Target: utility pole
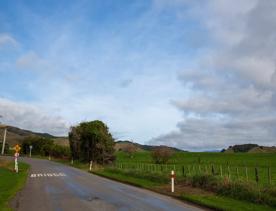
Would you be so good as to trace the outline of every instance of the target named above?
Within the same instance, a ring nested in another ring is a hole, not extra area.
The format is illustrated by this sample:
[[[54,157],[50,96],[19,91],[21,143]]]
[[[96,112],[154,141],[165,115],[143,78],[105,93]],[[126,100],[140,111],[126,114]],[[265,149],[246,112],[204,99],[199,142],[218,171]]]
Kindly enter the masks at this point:
[[[4,134],[2,146],[2,150],[1,154],[4,155],[4,153],[6,138],[7,129],[5,126],[4,130]]]
[[[2,149],[1,154],[4,155],[5,143],[6,141],[7,127],[4,125],[1,126],[4,128],[4,134],[3,138]],[[0,114],[0,118],[3,118],[2,114],[1,116]]]

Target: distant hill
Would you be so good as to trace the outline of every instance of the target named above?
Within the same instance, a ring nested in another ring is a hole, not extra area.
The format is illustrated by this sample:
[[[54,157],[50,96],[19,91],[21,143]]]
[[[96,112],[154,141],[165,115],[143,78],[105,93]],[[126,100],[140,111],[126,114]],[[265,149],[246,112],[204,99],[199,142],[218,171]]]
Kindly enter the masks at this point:
[[[241,144],[243,145],[239,145],[229,146],[227,150],[223,149],[222,152],[227,153],[235,153],[239,152],[250,153],[276,153],[276,147],[274,146],[270,147],[266,146],[260,146],[256,144]]]
[[[276,147],[274,146],[270,147],[262,146],[257,146],[259,147],[255,147],[249,150],[248,153],[276,153]]]
[[[31,136],[36,136],[53,139],[55,143],[56,144],[64,146],[69,146],[69,142],[68,137],[57,137],[47,133],[40,133],[27,130],[11,126],[7,126],[7,134],[6,143],[10,145],[11,146],[13,146],[17,144],[21,144],[24,139],[25,138]],[[120,151],[125,148],[130,144],[134,145],[137,149],[137,151],[150,151],[157,147],[162,147],[158,146],[144,145],[133,142],[127,141],[116,141],[115,145],[115,149],[116,151]],[[4,129],[0,129],[0,142],[2,142],[3,138],[3,130]],[[168,147],[172,150],[177,152],[181,152],[182,150],[176,148],[170,147]],[[161,146],[163,147],[167,147],[167,146]],[[0,127],[1,128],[1,124]]]
[[[57,137],[54,136],[47,133],[42,133],[34,132],[27,130],[26,130],[11,126],[7,126],[7,130],[6,143],[10,145],[10,146],[14,146],[16,144],[21,144],[24,139],[25,138],[29,136],[40,136],[40,137],[56,139]],[[0,129],[0,142],[2,142],[3,138],[3,129]]]
[[[133,142],[127,141],[128,140],[124,141],[119,140],[121,141],[117,141],[115,145],[115,150],[118,151],[122,151],[122,150],[130,145],[134,145],[136,147],[137,151],[151,151],[156,148],[161,147],[166,147],[176,152],[182,152],[184,151],[177,148],[165,146],[160,146],[144,145]]]

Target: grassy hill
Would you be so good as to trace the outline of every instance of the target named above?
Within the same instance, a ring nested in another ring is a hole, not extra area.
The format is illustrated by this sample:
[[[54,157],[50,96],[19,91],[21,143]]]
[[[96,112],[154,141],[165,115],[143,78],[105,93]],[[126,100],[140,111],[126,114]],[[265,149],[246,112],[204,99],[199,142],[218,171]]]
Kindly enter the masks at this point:
[[[31,136],[38,136],[47,138],[51,138],[55,139],[58,138],[47,133],[42,133],[34,132],[27,130],[26,130],[11,126],[7,126],[7,130],[6,143],[10,145],[8,146],[13,146],[17,144],[21,144],[24,139],[25,138]],[[4,130],[2,129],[0,129],[0,142],[2,142],[3,138],[3,134]]]
[[[130,145],[134,145],[138,152],[145,151],[151,151],[156,148],[161,147],[166,147],[176,152],[182,152],[184,151],[173,147],[164,146],[160,146],[144,145],[133,142],[127,141],[117,141],[115,145],[115,150],[118,151],[122,151]]]
[[[41,137],[54,139],[55,144],[57,144],[63,146],[69,146],[69,144],[68,137],[57,137],[47,133],[40,133],[27,130],[11,126],[7,126],[7,134],[6,143],[10,145],[8,146],[13,146],[17,144],[21,144],[23,140],[27,137],[32,136],[37,136]],[[127,141],[117,141],[115,145],[115,150],[118,151],[122,151],[122,150],[130,145],[134,145],[138,152],[146,151],[150,151],[159,146],[144,145],[133,142]],[[2,142],[3,138],[3,134],[4,130],[0,128],[0,142]],[[182,150],[175,148],[171,147],[167,147],[174,151],[179,152],[183,151]]]
[[[222,152],[227,153],[276,153],[276,147],[274,146],[268,147],[270,146],[260,146],[256,144],[241,144],[243,145],[239,145],[229,146],[228,149],[224,150],[222,150]]]
[[[55,144],[63,146],[69,146],[69,144],[68,137],[57,137],[47,133],[43,133],[35,132],[28,130],[22,129],[15,127],[11,126],[7,126],[7,134],[6,143],[10,145],[8,146],[13,146],[16,144],[21,144],[23,140],[27,137],[32,136],[37,136],[46,138],[50,138],[54,140]],[[266,146],[260,146],[256,144],[244,144],[240,145],[236,145],[228,147],[226,150],[223,150],[224,153],[235,153],[239,152],[254,153],[276,153],[276,147],[274,146],[270,147]],[[145,145],[125,140],[126,141],[118,140],[120,141],[116,141],[115,148],[116,151],[122,151],[130,145],[133,145],[137,150],[137,152],[150,151],[157,147],[162,147],[160,146]],[[2,142],[3,138],[3,133],[4,131],[1,126],[0,124],[0,142]],[[185,151],[172,147],[168,147],[172,150],[176,152],[183,152]],[[167,147],[167,146],[161,146],[163,147]]]

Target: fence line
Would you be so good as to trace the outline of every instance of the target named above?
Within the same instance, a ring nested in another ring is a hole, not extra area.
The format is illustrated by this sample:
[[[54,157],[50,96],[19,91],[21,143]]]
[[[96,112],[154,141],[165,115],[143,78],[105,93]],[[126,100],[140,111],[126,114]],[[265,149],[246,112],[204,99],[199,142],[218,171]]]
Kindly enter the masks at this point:
[[[230,180],[237,180],[254,181],[258,184],[263,184],[276,185],[276,173],[275,169],[269,166],[267,167],[252,167],[244,166],[244,167],[225,165],[205,164],[189,164],[185,165],[165,164],[138,163],[117,162],[114,166],[115,168],[127,170],[132,170],[148,172],[158,172],[162,174],[168,174],[172,170],[176,171],[176,175],[183,177],[197,175],[206,174],[216,176],[223,178],[227,178]]]

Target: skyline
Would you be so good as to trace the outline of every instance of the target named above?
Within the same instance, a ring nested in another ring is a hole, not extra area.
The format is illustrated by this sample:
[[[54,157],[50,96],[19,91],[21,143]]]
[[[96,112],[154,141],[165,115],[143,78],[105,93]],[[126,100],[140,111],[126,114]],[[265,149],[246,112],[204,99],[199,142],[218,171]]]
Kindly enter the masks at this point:
[[[276,41],[276,1],[245,0],[236,4],[229,0],[192,1],[182,0],[172,0],[102,1],[12,1],[0,1],[0,112],[4,123],[30,130],[62,136],[67,134],[69,127],[83,121],[99,119],[107,124],[115,138],[156,145],[167,145],[193,151],[202,151],[225,148],[229,145],[251,143],[270,146],[276,144],[276,129],[272,126],[276,125],[276,52],[274,48]]]

